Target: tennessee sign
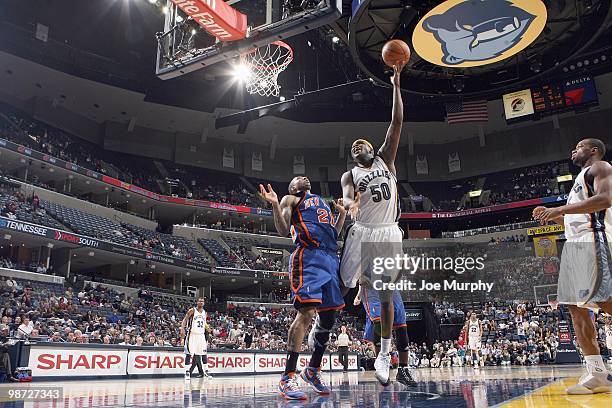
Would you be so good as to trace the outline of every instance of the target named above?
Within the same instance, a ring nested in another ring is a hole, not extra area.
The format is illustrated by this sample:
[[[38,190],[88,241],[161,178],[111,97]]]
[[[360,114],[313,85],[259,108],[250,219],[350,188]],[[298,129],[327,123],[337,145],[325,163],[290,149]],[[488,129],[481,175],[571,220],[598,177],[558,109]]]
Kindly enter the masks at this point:
[[[547,9],[542,0],[448,0],[433,9],[418,22],[413,34],[413,47],[420,57],[436,65],[461,68],[486,65],[500,61],[518,53],[534,42],[544,29],[547,19]]]

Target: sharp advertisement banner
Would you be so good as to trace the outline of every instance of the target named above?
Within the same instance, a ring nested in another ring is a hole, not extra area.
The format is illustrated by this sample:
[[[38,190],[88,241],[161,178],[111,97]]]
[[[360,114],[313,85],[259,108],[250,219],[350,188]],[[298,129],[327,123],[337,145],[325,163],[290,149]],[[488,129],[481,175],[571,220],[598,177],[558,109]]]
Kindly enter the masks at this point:
[[[51,345],[34,345],[25,346],[23,353],[29,353],[26,365],[32,369],[33,377],[80,377],[142,375],[182,375],[187,368],[183,349],[145,349],[109,347],[66,347]],[[268,373],[280,373],[285,369],[286,357],[285,353],[257,352],[211,352],[208,356],[208,369],[211,374]],[[342,369],[337,353],[323,355],[322,370],[326,371]],[[298,369],[306,368],[310,359],[310,354],[300,354],[298,361]],[[349,354],[349,370],[355,370],[359,367],[357,354]]]

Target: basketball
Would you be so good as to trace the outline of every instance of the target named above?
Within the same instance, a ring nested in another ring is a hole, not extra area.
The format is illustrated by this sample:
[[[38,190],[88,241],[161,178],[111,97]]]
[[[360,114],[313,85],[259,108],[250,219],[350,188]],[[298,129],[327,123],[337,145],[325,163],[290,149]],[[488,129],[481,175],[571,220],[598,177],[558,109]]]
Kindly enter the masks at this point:
[[[392,67],[395,65],[404,65],[409,61],[411,53],[409,46],[402,40],[395,39],[387,42],[384,46],[382,50],[382,56],[383,60],[387,66]]]

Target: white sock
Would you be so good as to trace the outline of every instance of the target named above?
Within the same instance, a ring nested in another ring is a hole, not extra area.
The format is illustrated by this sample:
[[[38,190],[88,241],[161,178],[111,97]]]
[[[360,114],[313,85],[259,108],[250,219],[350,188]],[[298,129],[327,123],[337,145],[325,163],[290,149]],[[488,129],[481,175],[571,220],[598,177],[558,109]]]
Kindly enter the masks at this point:
[[[598,372],[602,373],[607,371],[607,369],[604,363],[601,355],[588,355],[584,357],[587,365],[587,371],[591,374],[593,374],[593,372]],[[597,370],[595,369],[600,369],[601,371]]]
[[[390,337],[389,339],[381,338],[381,348],[380,353],[384,355],[389,353],[390,351],[391,341]]]

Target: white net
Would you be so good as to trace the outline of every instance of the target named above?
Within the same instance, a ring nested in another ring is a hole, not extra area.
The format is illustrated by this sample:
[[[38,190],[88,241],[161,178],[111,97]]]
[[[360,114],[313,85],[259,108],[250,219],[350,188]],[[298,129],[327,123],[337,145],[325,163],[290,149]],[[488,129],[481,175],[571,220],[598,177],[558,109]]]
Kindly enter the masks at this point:
[[[258,94],[262,96],[279,96],[280,92],[280,87],[278,84],[278,77],[280,73],[284,71],[293,60],[293,51],[290,46],[281,41],[277,41],[241,55],[241,64],[248,69],[245,79],[247,92],[251,94]]]

